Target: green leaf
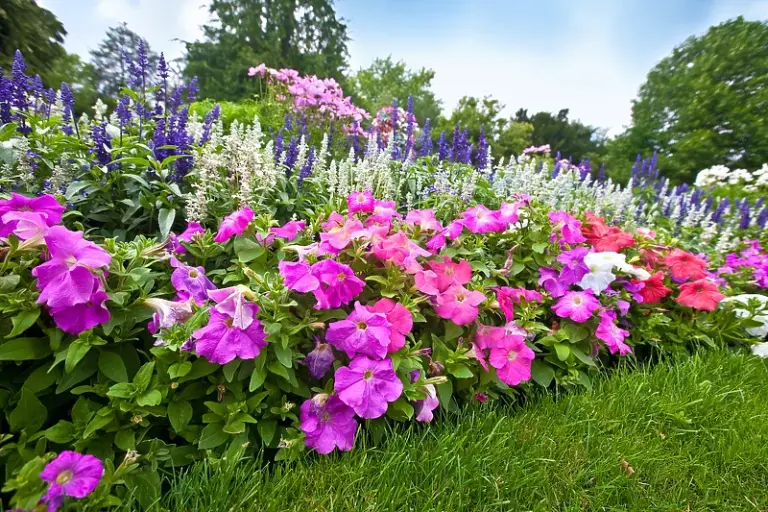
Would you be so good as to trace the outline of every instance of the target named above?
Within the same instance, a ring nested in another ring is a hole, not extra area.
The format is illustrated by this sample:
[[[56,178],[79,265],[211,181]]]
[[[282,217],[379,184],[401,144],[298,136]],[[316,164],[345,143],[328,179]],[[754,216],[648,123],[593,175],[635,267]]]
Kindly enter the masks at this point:
[[[153,374],[155,363],[156,362],[152,361],[143,365],[139,370],[134,377],[133,382],[139,392],[145,391],[149,385]]]
[[[452,399],[453,387],[452,383],[449,379],[447,382],[441,384],[437,384],[436,387],[437,392],[441,408],[448,411],[455,410],[456,406]]]
[[[235,359],[224,365],[223,369],[223,373],[227,382],[232,382],[234,375],[238,368],[241,362],[241,359]]]
[[[135,181],[144,187],[148,189],[151,188],[148,182],[139,176],[138,175],[130,174],[126,173],[121,176],[123,178],[129,179]],[[146,164],[146,162],[143,163]]]
[[[161,208],[158,214],[158,220],[162,239],[166,239],[169,235],[173,225],[176,215],[176,209],[170,210],[166,208]]]
[[[185,429],[192,417],[193,413],[193,409],[189,402],[183,401],[176,402],[175,401],[168,404],[168,418],[174,430],[179,433]]]
[[[76,366],[90,350],[91,346],[88,342],[82,339],[78,339],[68,346],[65,362],[65,373],[71,373]]]
[[[0,345],[0,361],[17,361],[36,360],[44,358],[51,353],[50,345],[48,340],[44,338],[17,338]]]
[[[532,245],[532,249],[535,253],[542,254],[543,254],[549,244],[545,242],[537,242]]]
[[[124,363],[121,357],[117,353],[106,351],[102,351],[99,356],[98,366],[100,371],[111,380],[118,382],[128,382],[128,374]]]
[[[574,354],[577,359],[586,364],[590,366],[597,366],[593,359],[586,355],[581,349],[576,346],[571,346],[570,348],[572,353]]]
[[[97,362],[98,358],[95,352],[90,352],[84,359],[80,361],[71,373],[64,373],[60,379],[55,393],[61,393],[69,389],[84,380],[90,377],[97,372],[98,368]]]
[[[273,420],[262,420],[258,422],[257,427],[259,434],[263,441],[264,445],[268,446],[272,443],[277,427],[277,421]]]
[[[234,243],[234,250],[238,257],[238,260],[242,263],[247,263],[255,259],[264,254],[265,250],[263,246],[254,240],[246,237],[236,237]]]
[[[96,432],[110,424],[114,418],[113,414],[111,412],[108,414],[103,416],[97,413],[88,424],[83,434],[83,438],[88,438]]]
[[[136,402],[138,406],[145,407],[154,406],[159,405],[162,399],[162,395],[160,391],[156,389],[153,389],[143,394],[137,398]]]
[[[572,343],[576,343],[585,339],[589,336],[589,331],[584,327],[572,323],[568,323],[563,326],[568,336],[568,340]]]
[[[445,327],[445,334],[444,341],[447,341],[459,338],[463,332],[463,328],[457,325],[451,321],[447,321],[444,323]]]
[[[32,371],[24,382],[23,387],[26,387],[36,394],[54,384],[60,375],[60,368],[54,368],[49,370],[50,365],[45,365],[45,364]]]
[[[531,368],[531,372],[533,380],[543,387],[548,387],[551,383],[555,376],[554,369],[548,364],[539,360],[534,360]]]
[[[172,379],[183,377],[191,371],[192,367],[192,363],[188,361],[183,362],[175,363],[171,365],[168,369],[169,377]]]
[[[287,368],[291,368],[293,364],[293,359],[292,357],[293,353],[291,349],[282,347],[280,344],[272,344],[272,348],[273,347],[278,360],[283,366]]]
[[[34,324],[40,314],[40,308],[32,311],[22,311],[12,318],[12,323],[13,327],[10,333],[6,337],[6,339],[13,338],[24,332]]]
[[[455,377],[461,379],[466,379],[474,377],[473,372],[466,366],[462,364],[449,364],[447,368],[448,372]]]
[[[59,444],[66,444],[73,440],[76,434],[76,428],[72,422],[61,420],[55,425],[49,428],[45,432],[45,438],[52,442]]]
[[[151,510],[154,505],[159,501],[160,495],[161,480],[157,472],[148,467],[144,467],[124,474],[123,479],[127,487],[139,503],[144,510]]]
[[[22,388],[20,399],[15,408],[8,417],[11,431],[15,432],[19,432],[23,430],[29,435],[35,433],[43,424],[47,417],[47,411],[44,405],[38,399],[32,391],[26,388]]]
[[[570,348],[568,345],[560,343],[556,343],[554,346],[557,356],[560,361],[566,361],[570,355]]]
[[[117,383],[110,387],[107,393],[107,396],[115,398],[132,398],[136,393],[136,386],[132,383]]]
[[[398,421],[406,421],[412,418],[414,413],[414,408],[403,396],[390,405],[387,411],[387,416],[388,416]]]
[[[131,450],[135,450],[136,445],[135,436],[135,431],[128,429],[124,429],[117,432],[115,436],[114,441],[115,445],[122,450],[126,451]]]
[[[223,425],[220,423],[213,423],[208,425],[202,430],[200,440],[197,446],[201,449],[212,449],[226,442],[229,437],[227,433],[223,431]]]

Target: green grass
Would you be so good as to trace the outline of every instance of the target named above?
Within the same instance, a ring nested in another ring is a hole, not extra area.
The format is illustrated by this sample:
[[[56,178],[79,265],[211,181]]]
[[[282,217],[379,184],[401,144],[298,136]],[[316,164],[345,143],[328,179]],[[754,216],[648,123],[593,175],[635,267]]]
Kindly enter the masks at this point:
[[[765,362],[745,354],[709,352],[681,363],[631,371],[622,369],[590,391],[560,398],[539,397],[523,408],[471,407],[432,426],[397,429],[380,447],[357,447],[349,454],[309,458],[298,463],[264,469],[251,462],[236,465],[234,469],[223,473],[203,463],[180,475],[162,501],[162,509],[177,511],[436,511],[713,510],[768,510],[768,367]],[[631,477],[622,466],[623,460],[635,470]]]

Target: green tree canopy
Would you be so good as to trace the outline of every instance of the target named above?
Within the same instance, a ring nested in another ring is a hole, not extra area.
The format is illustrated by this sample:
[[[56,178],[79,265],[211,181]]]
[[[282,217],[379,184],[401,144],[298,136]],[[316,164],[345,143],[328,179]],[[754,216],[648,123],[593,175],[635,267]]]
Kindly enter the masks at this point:
[[[361,69],[349,78],[346,84],[349,93],[352,97],[355,104],[374,114],[382,107],[391,105],[395,99],[401,107],[405,108],[409,94],[413,97],[414,113],[420,125],[430,118],[434,124],[441,112],[441,103],[431,89],[431,82],[436,74],[433,70],[424,68],[417,70],[410,70],[403,61],[394,62],[389,55],[385,58],[377,58],[369,67]]]
[[[699,170],[718,164],[755,169],[768,159],[768,21],[746,21],[740,17],[710,28],[704,35],[689,38],[651,70],[632,107],[632,126],[610,146],[614,165],[628,165],[638,153],[646,155],[658,150],[660,156],[660,168],[667,175],[678,180],[691,181]]]
[[[572,158],[577,161],[597,156],[603,151],[605,134],[598,128],[586,125],[577,120],[568,119],[570,109],[562,109],[555,115],[548,112],[539,112],[530,116],[526,109],[519,109],[516,113],[514,118],[516,122],[530,123],[533,127],[531,138],[532,144],[537,146],[549,144],[552,149],[553,154],[559,151],[563,158]]]
[[[347,60],[347,40],[346,25],[336,15],[332,0],[213,0],[209,8],[211,20],[204,28],[204,40],[187,43],[186,65],[184,73],[187,77],[198,76],[201,95],[207,98],[236,101],[247,97],[259,91],[259,81],[247,75],[249,68],[263,62],[271,67],[296,69],[303,74],[313,74],[323,78],[331,77],[341,81]]]
[[[13,61],[15,50],[20,50],[23,54],[28,68],[26,73],[33,76],[38,73],[46,85],[50,83],[49,76],[51,68],[56,61],[64,57],[66,53],[62,44],[66,33],[64,27],[52,12],[39,6],[34,0],[1,0],[0,5],[0,66],[9,70]]]
[[[126,86],[129,72],[123,55],[127,54],[133,61],[137,60],[139,43],[142,39],[139,35],[129,29],[125,22],[114,27],[108,28],[104,39],[95,50],[91,50],[91,61],[96,72],[97,89],[103,93],[114,97],[119,93],[120,89]],[[148,60],[150,65],[154,70],[158,61],[158,55],[151,50],[148,43],[144,40]]]

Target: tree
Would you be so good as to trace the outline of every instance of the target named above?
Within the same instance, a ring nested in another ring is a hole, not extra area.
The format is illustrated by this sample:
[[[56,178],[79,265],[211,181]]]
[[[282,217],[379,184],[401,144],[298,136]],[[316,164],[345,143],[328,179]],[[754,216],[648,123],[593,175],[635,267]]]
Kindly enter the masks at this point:
[[[378,58],[368,67],[360,70],[349,78],[347,84],[348,92],[352,97],[355,104],[374,114],[382,107],[392,105],[393,100],[397,100],[399,105],[405,108],[409,94],[413,97],[414,113],[418,122],[422,125],[427,119],[431,119],[434,124],[441,114],[441,103],[431,89],[431,82],[436,74],[433,70],[424,68],[417,70],[410,70],[403,61],[394,62],[389,55],[385,58]]]
[[[549,144],[552,149],[553,153],[560,152],[563,158],[571,158],[577,162],[584,159],[597,157],[603,152],[605,133],[599,129],[568,118],[570,109],[562,109],[555,115],[548,112],[538,112],[530,117],[526,109],[519,109],[513,118],[518,122],[530,123],[533,127],[531,138],[532,144],[537,146]]]
[[[53,64],[58,60],[64,57],[66,53],[62,45],[66,31],[61,23],[52,12],[37,5],[34,0],[3,0],[0,4],[0,66],[9,70],[13,61],[15,50],[21,50],[28,68],[27,73],[32,76],[39,74],[45,84],[49,85],[48,75]]]
[[[92,117],[93,112],[92,108],[100,96],[98,89],[98,76],[97,71],[93,64],[85,62],[76,54],[66,54],[55,62],[50,70],[48,86],[58,90],[62,82],[66,82],[74,93],[75,101],[75,110],[76,114],[85,113]],[[109,98],[101,98],[105,102],[110,103]]]
[[[97,89],[108,96],[117,96],[121,88],[126,86],[129,73],[125,60],[125,54],[135,61],[137,57],[139,42],[143,38],[128,28],[126,22],[117,26],[108,28],[104,39],[95,50],[90,50],[91,61],[96,71]],[[145,45],[150,67],[154,70],[158,61],[158,55],[151,50],[146,40]]]
[[[699,170],[718,164],[755,169],[768,159],[768,125],[766,118],[768,101],[768,21],[746,21],[740,17],[712,27],[702,36],[689,38],[651,70],[632,107],[632,124],[625,134],[612,144],[611,154],[628,166],[638,153],[645,155],[657,150],[660,155],[660,168],[664,174],[678,180],[690,181]]]
[[[212,19],[204,28],[204,40],[186,43],[187,49],[185,75],[189,78],[197,75],[202,96],[214,99],[237,101],[259,91],[260,81],[247,75],[248,68],[263,63],[276,68],[293,68],[302,73],[343,80],[343,72],[346,67],[348,38],[343,20],[337,19],[332,0],[213,0],[209,8]]]

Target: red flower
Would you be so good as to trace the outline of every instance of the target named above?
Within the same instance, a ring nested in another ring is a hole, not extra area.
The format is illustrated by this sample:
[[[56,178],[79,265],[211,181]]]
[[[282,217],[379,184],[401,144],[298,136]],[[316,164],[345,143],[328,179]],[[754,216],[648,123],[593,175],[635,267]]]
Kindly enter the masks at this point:
[[[680,288],[680,293],[676,299],[679,304],[696,309],[708,311],[713,311],[725,296],[719,292],[718,287],[710,281],[705,279],[699,279],[699,280],[681,285]]]
[[[640,250],[640,260],[644,265],[650,269],[655,269],[661,258],[659,253],[655,250],[651,248],[645,248]]]
[[[639,292],[643,298],[643,304],[651,304],[659,302],[669,294],[672,290],[664,285],[664,274],[661,272],[657,272],[645,281],[637,281],[644,283],[645,286]]]
[[[587,238],[587,242],[598,252],[617,252],[624,248],[635,245],[635,240],[633,235],[614,226],[607,226],[603,219],[590,212],[586,212],[587,221],[582,224],[582,234]]]
[[[688,252],[678,249],[674,249],[670,254],[665,257],[663,261],[669,268],[672,274],[673,278],[680,280],[687,279],[701,279],[707,276],[707,262]]]

